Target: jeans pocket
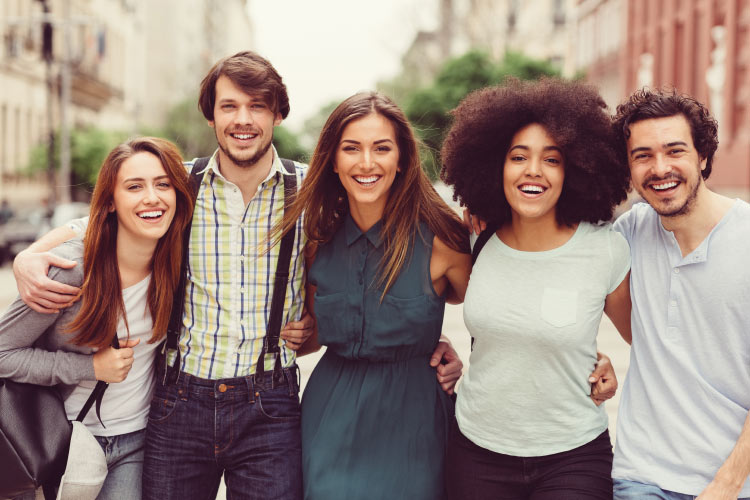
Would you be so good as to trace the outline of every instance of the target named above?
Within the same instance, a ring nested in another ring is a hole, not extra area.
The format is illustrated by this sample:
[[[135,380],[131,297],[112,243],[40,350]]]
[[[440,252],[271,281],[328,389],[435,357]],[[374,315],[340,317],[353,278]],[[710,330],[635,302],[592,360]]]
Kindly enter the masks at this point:
[[[260,413],[269,420],[291,422],[300,419],[300,412],[299,395],[290,396],[288,387],[285,385],[278,389],[262,391],[256,399],[255,403]]]
[[[166,387],[158,386],[151,401],[148,419],[150,423],[158,423],[166,421],[174,412],[179,396],[177,387],[173,384]]]

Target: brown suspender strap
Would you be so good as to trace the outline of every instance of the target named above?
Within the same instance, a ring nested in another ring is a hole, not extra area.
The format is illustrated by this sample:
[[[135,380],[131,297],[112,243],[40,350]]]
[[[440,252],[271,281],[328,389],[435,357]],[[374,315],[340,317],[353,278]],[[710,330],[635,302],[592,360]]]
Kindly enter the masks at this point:
[[[291,258],[295,237],[296,226],[291,228],[282,236],[276,269],[266,336],[264,340],[262,349],[256,365],[256,380],[262,380],[265,374],[265,357],[267,353],[275,355],[274,374],[272,381],[281,377],[281,359],[279,343],[282,318],[287,287],[288,283]],[[297,191],[297,183],[295,166],[291,160],[281,159],[285,172],[283,177],[284,187],[284,214],[287,215],[289,207],[293,201]]]
[[[178,344],[184,310],[187,277],[189,243],[192,224],[192,215],[183,233],[183,247],[180,280],[173,297],[173,304],[167,331],[166,341],[162,350],[163,361],[165,366],[163,384],[165,385],[175,383],[180,370],[181,356]],[[194,204],[197,199],[200,186],[204,175],[204,171],[211,157],[197,158],[191,170],[189,181],[189,185]],[[176,353],[174,361],[170,367],[168,357],[170,350]]]

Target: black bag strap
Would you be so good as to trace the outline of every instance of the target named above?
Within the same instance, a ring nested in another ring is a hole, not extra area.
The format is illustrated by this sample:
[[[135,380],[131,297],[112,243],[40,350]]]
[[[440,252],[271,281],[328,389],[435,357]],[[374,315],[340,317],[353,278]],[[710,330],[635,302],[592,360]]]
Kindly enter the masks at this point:
[[[479,235],[476,240],[472,249],[472,266],[474,265],[482,249],[492,236],[496,232],[497,228],[493,226],[487,226]],[[471,337],[471,349],[473,352],[474,342],[475,338]]]
[[[179,283],[173,297],[173,304],[168,325],[166,339],[162,352],[165,366],[163,384],[172,384],[176,382],[179,373],[181,361],[181,355],[178,344],[184,310],[185,293],[186,289],[189,245],[192,225],[192,215],[184,230],[182,243],[183,247],[180,277]],[[189,185],[194,205],[197,199],[201,183],[205,174],[205,170],[210,160],[209,156],[195,159],[189,178]],[[174,363],[170,366],[168,362],[168,355],[171,350],[176,352]]]
[[[296,227],[292,227],[282,236],[274,281],[268,324],[268,328],[260,355],[257,362],[256,373],[256,380],[262,380],[265,373],[265,357],[267,353],[275,355],[274,374],[272,381],[281,376],[281,361],[279,344],[281,325],[289,273],[292,252],[294,244]],[[283,176],[284,188],[284,215],[286,216],[297,192],[296,170],[293,160],[281,159],[285,172]]]
[[[488,226],[479,235],[473,246],[472,251],[472,265],[477,261],[478,256],[482,249],[495,232],[496,232],[497,228]]]
[[[109,383],[102,381],[98,381],[92,392],[80,411],[75,420],[81,422],[82,422],[90,410],[93,404],[96,403],[96,414],[102,426],[106,428],[100,416],[100,409],[102,400],[104,393],[109,385]],[[116,349],[120,348],[119,342],[116,332],[112,341],[112,347]]]

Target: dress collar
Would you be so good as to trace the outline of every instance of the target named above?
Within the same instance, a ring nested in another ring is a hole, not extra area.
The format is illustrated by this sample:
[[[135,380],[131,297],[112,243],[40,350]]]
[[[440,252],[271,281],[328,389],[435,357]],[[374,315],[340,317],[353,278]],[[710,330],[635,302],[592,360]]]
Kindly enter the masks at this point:
[[[349,247],[363,235],[370,241],[373,246],[378,247],[382,244],[381,232],[382,224],[382,219],[372,226],[369,230],[364,233],[362,232],[352,218],[351,214],[347,214],[346,220],[344,224],[346,233],[346,242]]]

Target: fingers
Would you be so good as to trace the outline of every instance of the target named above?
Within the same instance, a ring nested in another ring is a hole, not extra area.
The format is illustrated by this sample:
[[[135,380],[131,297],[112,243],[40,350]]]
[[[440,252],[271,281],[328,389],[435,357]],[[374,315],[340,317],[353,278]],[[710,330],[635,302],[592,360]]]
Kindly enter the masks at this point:
[[[121,350],[125,348],[131,348],[139,344],[140,342],[140,338],[136,339],[130,339],[126,340],[123,344],[120,345],[121,349]],[[129,350],[132,352],[132,349]]]
[[[68,269],[75,267],[77,264],[75,261],[69,260],[54,254],[48,252],[47,262],[48,260],[49,265],[61,268]]]
[[[472,223],[471,216],[469,212],[468,208],[464,208],[463,211],[463,221],[465,225],[469,230],[470,234],[474,232],[474,228]]]
[[[297,351],[301,347],[304,342],[298,342],[287,340],[286,339],[285,346],[293,351]]]
[[[440,341],[438,344],[430,359],[430,366],[434,367],[438,367],[441,361],[448,350],[450,346],[448,343]]]

